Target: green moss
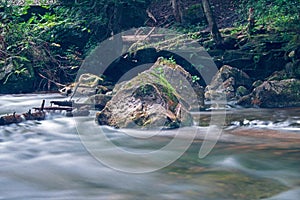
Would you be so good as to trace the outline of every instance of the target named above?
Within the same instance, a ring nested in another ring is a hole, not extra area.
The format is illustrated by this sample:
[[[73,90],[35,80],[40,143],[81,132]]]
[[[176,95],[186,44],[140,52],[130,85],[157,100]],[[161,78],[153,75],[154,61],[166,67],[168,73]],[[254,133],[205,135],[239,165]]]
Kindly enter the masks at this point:
[[[161,89],[163,94],[166,95],[165,100],[171,100],[173,102],[177,102],[178,104],[178,100],[180,97],[180,95],[178,94],[176,90],[168,81],[164,76],[163,74],[151,73],[149,73],[157,78],[157,84],[163,86],[159,88]],[[176,107],[172,108],[170,109],[176,109],[174,108]]]
[[[154,92],[155,90],[155,88],[149,84],[142,84],[141,87],[140,86],[136,92],[136,95],[139,96],[143,96]]]
[[[160,60],[160,64],[163,65],[176,65],[176,61],[173,57],[172,55],[171,57],[167,58],[163,58],[163,56]]]

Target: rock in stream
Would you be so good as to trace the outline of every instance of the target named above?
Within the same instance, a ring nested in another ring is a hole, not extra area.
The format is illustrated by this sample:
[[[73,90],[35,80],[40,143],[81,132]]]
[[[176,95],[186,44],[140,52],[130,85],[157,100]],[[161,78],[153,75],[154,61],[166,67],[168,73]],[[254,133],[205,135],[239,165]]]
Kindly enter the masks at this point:
[[[97,114],[96,120],[101,125],[107,125],[119,128],[132,128],[136,127],[143,128],[156,128],[160,127],[171,128],[177,128],[181,126],[189,126],[193,124],[192,116],[189,112],[190,109],[200,108],[204,106],[204,95],[203,88],[192,80],[192,76],[180,66],[174,63],[170,63],[160,57],[150,69],[143,72],[129,81],[119,84],[114,90],[112,99],[108,102],[103,110]]]

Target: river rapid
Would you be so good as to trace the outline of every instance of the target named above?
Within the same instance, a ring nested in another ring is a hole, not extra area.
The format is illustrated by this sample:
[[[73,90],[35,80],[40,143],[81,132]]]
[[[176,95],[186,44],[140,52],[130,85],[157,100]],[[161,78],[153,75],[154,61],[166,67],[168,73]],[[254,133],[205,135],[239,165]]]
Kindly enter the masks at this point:
[[[299,198],[300,194],[300,108],[276,109],[254,109],[232,108],[227,111],[226,126],[214,149],[204,158],[199,158],[198,153],[204,138],[204,133],[208,126],[198,126],[209,120],[209,112],[193,113],[195,117],[195,126],[177,129],[187,135],[197,130],[197,134],[191,145],[180,158],[168,166],[150,173],[127,173],[113,169],[95,158],[81,141],[82,137],[78,133],[78,124],[88,124],[96,127],[94,120],[94,113],[87,117],[69,118],[59,113],[48,114],[45,121],[29,121],[0,127],[0,199],[10,200],[17,199],[68,199],[72,200],[91,199],[99,200],[164,199],[231,200],[238,199],[295,200]],[[107,127],[101,127],[115,144],[119,144],[129,151],[143,151],[160,148],[171,141],[174,130],[165,131],[166,134],[140,140],[132,139],[131,135],[122,134],[122,130],[118,130]],[[0,95],[0,115],[16,112],[20,113],[27,112],[30,108],[39,106],[44,98],[48,102],[52,100],[65,100],[58,94],[33,94],[29,95]],[[85,132],[81,128],[79,132]],[[111,149],[103,149],[109,152]],[[135,163],[131,163],[134,168]]]

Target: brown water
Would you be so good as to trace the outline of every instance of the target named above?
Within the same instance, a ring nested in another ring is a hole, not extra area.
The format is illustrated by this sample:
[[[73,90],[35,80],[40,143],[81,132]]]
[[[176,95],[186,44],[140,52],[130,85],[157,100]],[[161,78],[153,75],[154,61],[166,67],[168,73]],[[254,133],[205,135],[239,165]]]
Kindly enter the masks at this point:
[[[151,173],[134,174],[117,171],[104,165],[92,156],[83,145],[77,132],[75,124],[87,123],[94,124],[93,115],[74,119],[65,117],[59,114],[49,115],[45,121],[29,121],[0,127],[0,199],[122,199],[201,199],[205,200],[216,199],[264,199],[273,200],[298,199],[300,195],[300,109],[232,109],[227,111],[227,125],[217,144],[207,157],[200,159],[198,153],[203,140],[206,127],[197,126],[178,129],[187,135],[196,130],[198,135],[188,150],[176,161],[167,167]],[[168,137],[158,136],[145,140],[136,140],[127,135],[122,135],[119,130],[103,127],[113,142],[129,150],[135,151],[161,148],[172,139],[173,131],[166,131]],[[40,105],[42,99],[49,101],[55,99],[63,99],[58,95],[20,95],[16,96],[8,95],[0,96],[0,114],[16,112],[26,112],[29,108]],[[194,113],[196,124],[200,121],[205,125],[205,119],[209,118],[209,112],[201,113]]]

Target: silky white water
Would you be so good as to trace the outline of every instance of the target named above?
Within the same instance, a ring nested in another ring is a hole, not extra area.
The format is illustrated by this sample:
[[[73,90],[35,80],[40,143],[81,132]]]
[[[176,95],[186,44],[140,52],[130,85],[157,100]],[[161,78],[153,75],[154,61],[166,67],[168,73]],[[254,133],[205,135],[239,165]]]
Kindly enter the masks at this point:
[[[58,113],[47,115],[47,119],[43,121],[29,121],[0,127],[0,199],[95,199],[180,199],[264,199],[273,200],[298,199],[300,195],[300,145],[299,138],[289,140],[269,138],[250,137],[252,132],[261,131],[267,133],[271,131],[282,134],[300,134],[298,110],[286,109],[282,114],[282,120],[275,122],[273,112],[262,112],[258,115],[241,116],[242,125],[234,120],[226,129],[211,153],[203,159],[198,159],[198,154],[202,141],[205,128],[194,127],[178,129],[188,134],[198,128],[197,136],[190,148],[184,153],[182,157],[170,165],[155,172],[136,174],[121,172],[108,167],[92,156],[81,141],[76,128],[76,124],[85,123],[94,124],[93,116],[77,118],[68,118]],[[147,152],[154,149],[158,149],[169,143],[172,138],[172,131],[166,131],[166,136],[156,135],[147,139],[133,140],[131,135],[121,134],[126,130],[117,130],[107,127],[101,127],[107,130],[106,134],[113,142],[132,152],[139,151]],[[30,108],[40,106],[42,99],[51,100],[64,100],[59,94],[42,95],[38,94],[30,95],[6,95],[0,96],[0,115],[26,112]],[[247,132],[247,135],[231,134],[231,130]],[[138,130],[128,130],[133,134]],[[229,112],[237,113],[242,112],[233,110]],[[259,119],[259,115],[264,115],[263,119]],[[133,168],[136,163],[132,163]]]

